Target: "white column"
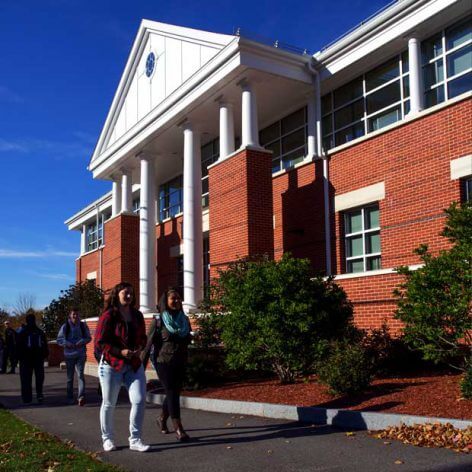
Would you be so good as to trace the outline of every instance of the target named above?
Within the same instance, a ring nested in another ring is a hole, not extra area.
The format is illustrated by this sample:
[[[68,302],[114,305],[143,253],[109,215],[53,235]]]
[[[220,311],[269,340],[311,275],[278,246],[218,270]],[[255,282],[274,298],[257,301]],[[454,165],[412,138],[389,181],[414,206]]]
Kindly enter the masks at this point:
[[[408,43],[410,82],[410,113],[414,114],[420,112],[424,107],[424,92],[422,71],[421,62],[421,54],[420,41],[416,38],[410,38]]]
[[[184,131],[184,158],[183,181],[183,248],[184,308],[187,312],[192,309],[196,309],[203,297],[203,245],[202,222],[202,209],[201,196],[202,192],[201,177],[201,158],[199,134],[192,127],[191,123],[185,123],[183,127]]]
[[[118,181],[117,180],[113,180],[112,189],[112,217],[117,216],[121,211],[121,187]]]
[[[141,169],[140,192],[140,209],[139,216],[140,220],[139,247],[139,282],[140,310],[144,313],[155,312],[156,308],[155,261],[155,226],[156,222],[155,215],[155,181],[154,162],[151,156],[144,154],[139,155]]]
[[[241,147],[244,148],[250,146],[259,147],[258,125],[257,114],[257,109],[256,98],[251,86],[246,82],[241,82],[242,92],[242,140]]]
[[[82,225],[81,238],[81,254],[84,254],[86,251],[86,235],[87,225],[85,224]]]
[[[219,155],[219,159],[222,160],[235,151],[234,121],[233,107],[232,104],[221,102],[220,105],[220,112],[219,135],[220,142],[219,147],[220,151]]]
[[[121,212],[131,212],[132,196],[132,190],[131,173],[128,169],[124,169],[122,174],[121,183]]]

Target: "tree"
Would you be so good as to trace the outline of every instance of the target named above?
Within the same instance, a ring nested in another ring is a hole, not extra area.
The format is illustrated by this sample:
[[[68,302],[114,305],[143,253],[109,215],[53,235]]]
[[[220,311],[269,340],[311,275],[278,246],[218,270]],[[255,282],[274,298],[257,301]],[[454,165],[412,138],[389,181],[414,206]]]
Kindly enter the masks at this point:
[[[442,251],[435,257],[429,252],[427,245],[422,245],[414,251],[420,257],[424,265],[416,271],[403,267],[397,268],[397,272],[403,275],[405,279],[394,292],[397,299],[396,317],[405,324],[404,330],[405,340],[412,346],[420,351],[424,359],[436,362],[445,362],[457,369],[466,370],[471,361],[472,337],[472,204],[466,203],[461,206],[454,202],[446,211],[447,217],[446,226],[441,234],[449,239],[452,244],[451,249]]]
[[[231,264],[227,270],[221,272],[218,279],[212,289],[212,306],[224,316],[219,316],[222,330],[221,336],[227,352],[226,362],[231,368],[260,369],[269,369],[276,373],[282,383],[289,383],[295,380],[296,375],[312,367],[319,354],[324,351],[331,339],[343,336],[352,319],[352,308],[343,290],[330,279],[325,280],[321,277],[311,277],[310,261],[303,259],[297,259],[285,254],[280,261],[265,260],[254,262],[244,260]]]
[[[48,339],[55,339],[59,330],[61,325],[65,322],[69,313],[72,308],[78,308],[83,318],[90,317],[99,315],[103,306],[103,291],[95,285],[94,281],[87,281],[81,283],[79,282],[71,286],[66,290],[61,290],[61,296],[57,299],[52,300],[48,307],[44,308],[43,318],[42,322]]]
[[[34,310],[34,306],[36,302],[36,298],[33,294],[25,292],[26,293],[20,293],[17,298],[16,302],[13,309],[13,314],[19,317],[24,316],[28,311],[32,309]]]

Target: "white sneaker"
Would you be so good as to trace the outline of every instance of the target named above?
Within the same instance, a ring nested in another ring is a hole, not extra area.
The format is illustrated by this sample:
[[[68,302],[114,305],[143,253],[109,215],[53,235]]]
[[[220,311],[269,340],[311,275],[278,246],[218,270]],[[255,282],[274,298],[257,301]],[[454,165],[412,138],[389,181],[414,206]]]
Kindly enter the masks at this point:
[[[129,445],[130,450],[141,452],[145,452],[149,450],[151,446],[144,443],[143,443],[141,439],[137,439],[131,442],[130,443],[130,447]]]
[[[112,440],[108,439],[106,439],[103,443],[103,448],[105,452],[108,452],[116,450],[116,447]]]

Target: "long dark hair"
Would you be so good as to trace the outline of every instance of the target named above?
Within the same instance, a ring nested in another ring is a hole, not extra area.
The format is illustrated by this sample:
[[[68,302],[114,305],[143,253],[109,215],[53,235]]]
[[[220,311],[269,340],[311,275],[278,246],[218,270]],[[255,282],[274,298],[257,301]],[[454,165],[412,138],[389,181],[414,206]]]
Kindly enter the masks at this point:
[[[170,310],[168,306],[167,301],[169,294],[174,293],[178,294],[181,301],[182,303],[182,298],[179,291],[176,288],[170,287],[168,289],[164,291],[159,300],[158,306],[159,310],[160,313],[164,313],[164,311],[168,311]]]
[[[120,306],[119,297],[118,295],[120,291],[126,288],[131,289],[132,294],[132,298],[130,304],[131,307],[134,308],[136,303],[136,299],[134,289],[130,283],[126,282],[121,282],[114,287],[105,302],[104,309],[106,311],[110,310],[114,311],[118,310]]]

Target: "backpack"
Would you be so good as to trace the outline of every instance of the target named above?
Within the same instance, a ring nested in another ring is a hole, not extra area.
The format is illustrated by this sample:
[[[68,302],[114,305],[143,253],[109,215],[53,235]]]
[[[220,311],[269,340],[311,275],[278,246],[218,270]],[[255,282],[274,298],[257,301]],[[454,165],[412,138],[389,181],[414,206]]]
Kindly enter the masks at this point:
[[[26,342],[25,346],[27,350],[35,351],[44,349],[44,342],[42,337],[42,333],[38,330],[34,330],[24,334],[26,334]]]
[[[65,338],[67,339],[69,337],[71,329],[69,321],[66,321],[65,326]],[[80,324],[81,334],[84,339],[86,337],[86,333],[85,329],[84,322],[80,321]]]

